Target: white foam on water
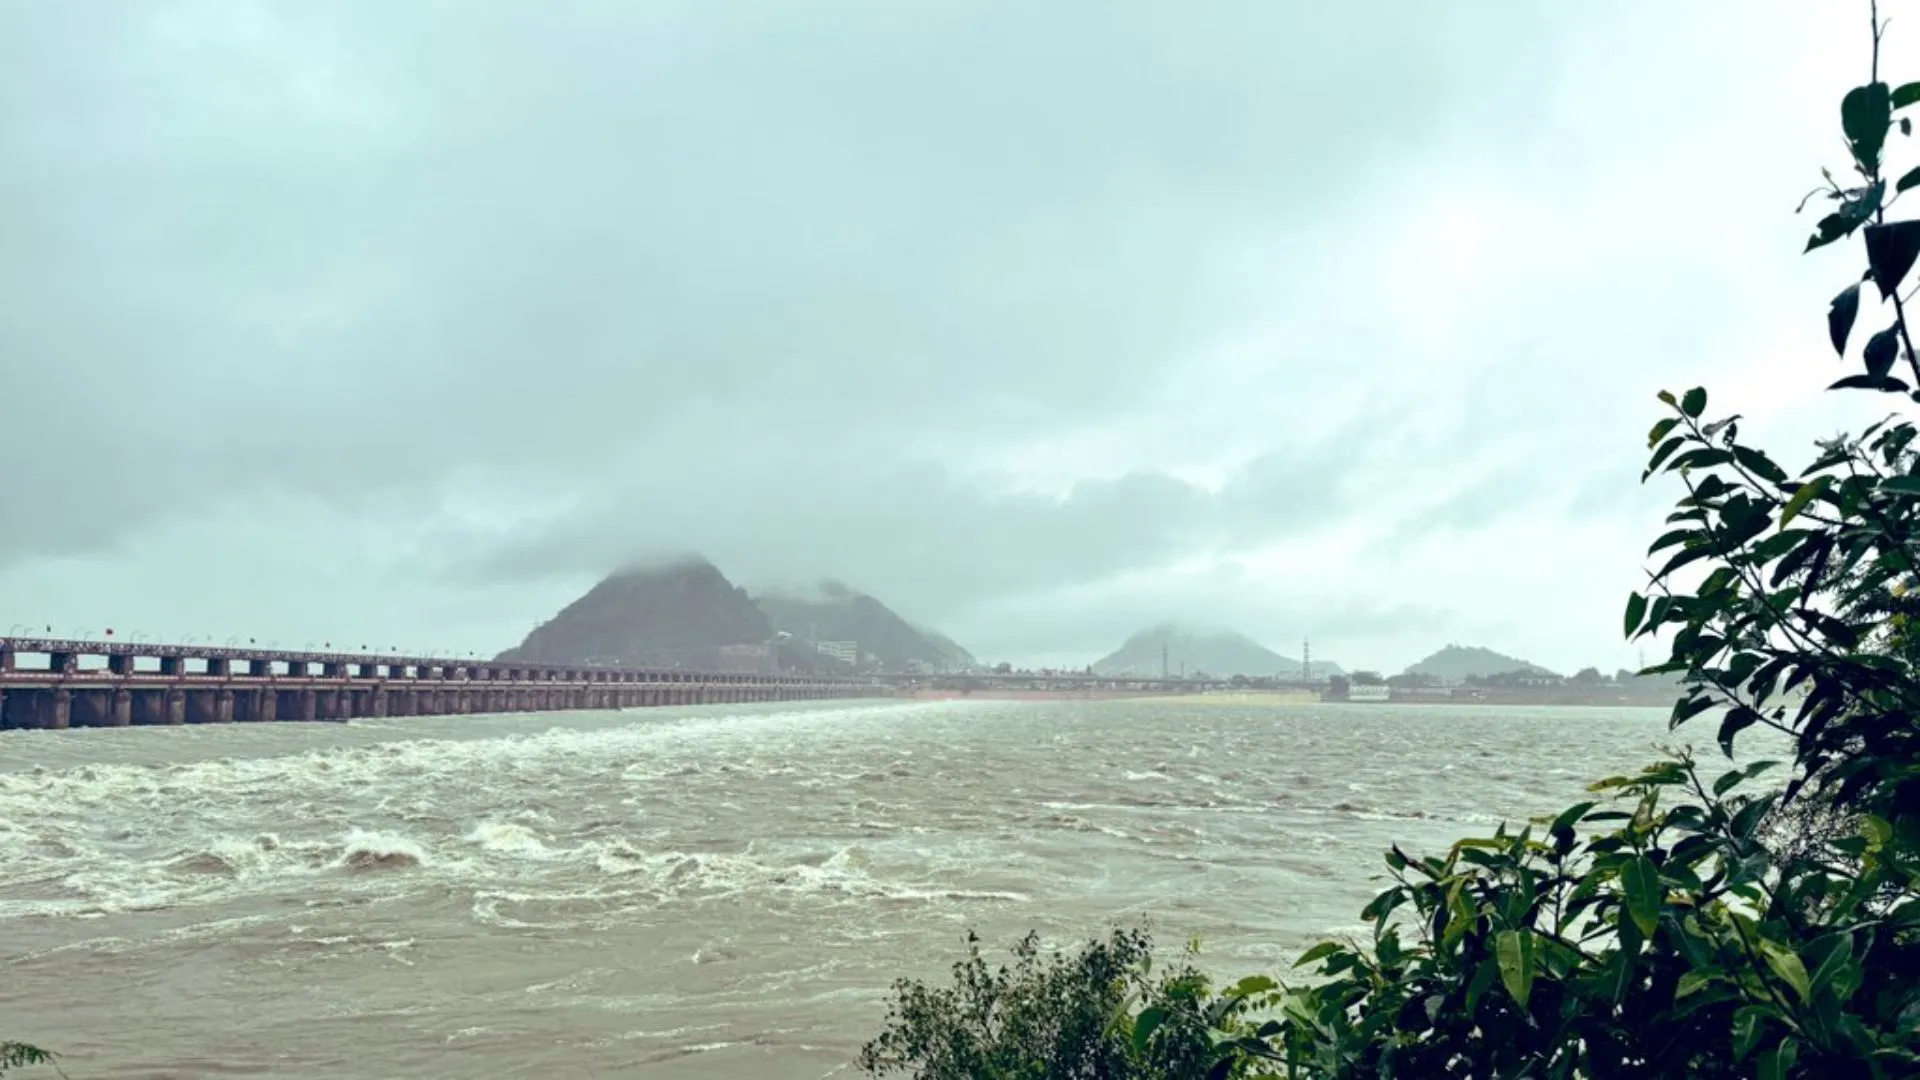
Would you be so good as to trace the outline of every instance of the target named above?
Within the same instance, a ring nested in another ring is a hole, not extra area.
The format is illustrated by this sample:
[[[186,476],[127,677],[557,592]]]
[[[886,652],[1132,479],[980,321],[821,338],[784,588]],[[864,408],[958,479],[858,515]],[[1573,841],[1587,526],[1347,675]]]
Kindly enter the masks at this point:
[[[490,852],[505,853],[532,858],[551,858],[554,854],[533,830],[519,823],[481,822],[467,837],[468,841]]]
[[[707,756],[744,743],[784,740],[837,725],[927,711],[918,703],[695,717],[662,723],[640,714],[615,726],[564,727],[478,738],[401,738],[365,745],[331,745],[277,755],[215,758],[171,764],[80,764],[64,769],[33,767],[0,774],[0,918],[64,915],[84,917],[210,902],[288,885],[292,879],[328,870],[362,875],[426,870],[444,876],[476,873],[474,859],[447,855],[451,843],[491,859],[544,860],[565,858],[537,828],[553,822],[552,809],[536,803],[553,795],[556,775],[603,786],[610,764],[628,787],[655,788],[662,776],[697,777],[751,767]],[[472,822],[461,836],[446,835],[459,807],[483,808],[491,803],[504,811]],[[613,869],[624,856],[596,851]],[[277,831],[257,831],[269,819]],[[381,735],[405,732],[392,724]]]

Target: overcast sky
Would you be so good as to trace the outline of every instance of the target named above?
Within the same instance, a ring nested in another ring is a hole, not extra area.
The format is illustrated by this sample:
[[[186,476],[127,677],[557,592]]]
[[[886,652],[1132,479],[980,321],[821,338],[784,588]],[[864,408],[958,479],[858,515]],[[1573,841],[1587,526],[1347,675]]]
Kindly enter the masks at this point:
[[[1561,669],[1633,664],[1618,618],[1673,489],[1637,485],[1656,390],[1704,383],[1795,461],[1806,438],[1861,419],[1866,403],[1809,399],[1835,375],[1822,315],[1857,258],[1796,255],[1812,222],[1791,212],[1824,165],[1841,166],[1837,101],[1867,70],[1865,0],[1219,2],[598,2],[0,3],[0,625],[494,652],[627,559],[697,550],[748,587],[839,577],[994,660],[1085,663],[1165,618],[1237,628],[1282,651],[1395,670],[1448,642],[1486,645]],[[1893,75],[1919,75],[1920,1],[1890,0]]]

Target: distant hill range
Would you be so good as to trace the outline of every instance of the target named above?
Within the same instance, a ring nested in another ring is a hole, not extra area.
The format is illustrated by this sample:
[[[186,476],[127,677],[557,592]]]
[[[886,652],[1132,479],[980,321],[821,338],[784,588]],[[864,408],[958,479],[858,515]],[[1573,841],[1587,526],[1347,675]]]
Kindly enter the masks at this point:
[[[1535,674],[1558,678],[1556,674],[1530,662],[1479,647],[1464,647],[1451,644],[1407,668],[1405,674],[1427,676],[1448,683],[1461,683],[1470,677],[1481,678],[1510,674]]]
[[[1265,677],[1298,678],[1302,672],[1302,661],[1277,654],[1239,633],[1190,631],[1174,624],[1164,624],[1134,634],[1117,650],[1091,666],[1098,675],[1159,677],[1164,669],[1170,674]],[[1311,673],[1317,677],[1341,673],[1341,668],[1336,664],[1315,659]]]
[[[972,656],[945,637],[913,628],[879,601],[835,583],[822,586],[814,596],[774,595],[753,598],[704,558],[689,556],[668,562],[627,568],[610,575],[531,632],[522,644],[499,655],[500,660],[563,664],[589,664],[728,672],[767,672],[776,669],[788,672],[844,673],[875,666],[896,671],[917,663],[936,671],[972,667]]]
[[[754,602],[770,621],[774,630],[804,641],[850,643],[884,669],[898,671],[917,669],[940,672],[971,669],[976,663],[972,654],[943,635],[915,627],[878,600],[836,581],[824,581],[808,594],[792,590],[770,590],[756,597]]]

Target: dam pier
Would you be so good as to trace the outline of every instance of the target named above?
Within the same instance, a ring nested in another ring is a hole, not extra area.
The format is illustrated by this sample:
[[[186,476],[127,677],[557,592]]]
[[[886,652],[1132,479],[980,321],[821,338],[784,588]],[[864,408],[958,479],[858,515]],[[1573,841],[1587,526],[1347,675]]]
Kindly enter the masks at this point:
[[[805,675],[698,672],[307,651],[0,637],[0,728],[52,729],[279,721],[345,721],[357,718],[478,714],[887,697],[890,689],[870,679]]]

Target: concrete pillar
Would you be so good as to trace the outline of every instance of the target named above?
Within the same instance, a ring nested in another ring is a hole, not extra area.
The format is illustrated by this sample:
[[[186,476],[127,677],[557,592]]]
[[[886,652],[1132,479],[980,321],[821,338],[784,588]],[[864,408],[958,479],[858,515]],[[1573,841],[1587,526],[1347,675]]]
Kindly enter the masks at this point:
[[[278,715],[278,692],[271,689],[264,689],[255,692],[256,696],[252,719],[261,722],[272,722],[276,720]]]
[[[330,718],[339,721],[345,721],[353,719],[356,714],[355,701],[355,695],[352,690],[342,689],[333,692],[334,700],[334,709]]]
[[[51,692],[44,706],[41,727],[48,729],[63,730],[71,727],[72,695],[69,690],[62,688]]]
[[[17,725],[9,714],[7,709],[8,697],[6,689],[0,689],[0,731]]]
[[[221,689],[214,692],[213,723],[232,723],[234,718],[234,692],[229,689]]]
[[[386,717],[389,713],[388,691],[383,687],[378,687],[373,691],[370,712],[373,717]]]
[[[221,657],[207,658],[207,674],[214,677],[225,678],[230,677],[232,673],[232,659]]]
[[[105,727],[110,706],[110,691],[90,690],[75,691],[72,701],[70,719],[72,726],[86,728]]]
[[[0,647],[0,672],[10,671],[15,669],[16,663],[15,654],[11,651]]]
[[[108,726],[123,727],[131,725],[133,718],[133,692],[128,689],[122,688],[112,691],[109,716],[107,721]]]
[[[164,704],[164,723],[168,725],[184,725],[187,720],[187,696],[185,691],[180,689],[171,689],[166,692]]]
[[[312,721],[316,719],[317,711],[317,695],[315,690],[311,688],[303,688],[297,692],[294,719],[301,721]]]

